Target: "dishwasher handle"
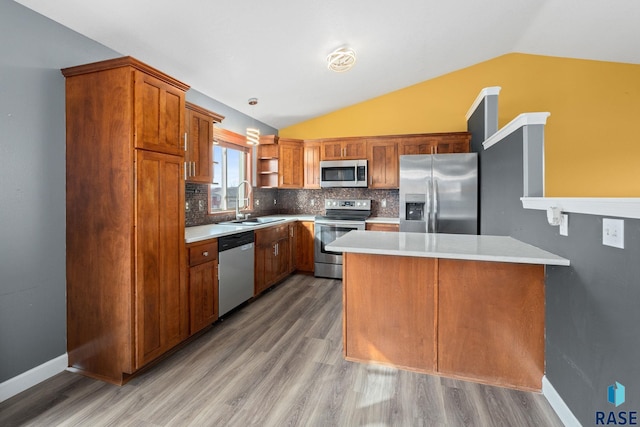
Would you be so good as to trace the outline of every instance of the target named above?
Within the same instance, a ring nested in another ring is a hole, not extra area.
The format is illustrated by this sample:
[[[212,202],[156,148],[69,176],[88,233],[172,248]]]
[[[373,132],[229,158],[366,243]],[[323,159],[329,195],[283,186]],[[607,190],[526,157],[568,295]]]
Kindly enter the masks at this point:
[[[249,231],[247,232],[237,233],[232,235],[224,236],[218,238],[218,251],[221,252],[232,249],[237,247],[241,247],[250,244],[252,248],[255,241],[254,231]]]

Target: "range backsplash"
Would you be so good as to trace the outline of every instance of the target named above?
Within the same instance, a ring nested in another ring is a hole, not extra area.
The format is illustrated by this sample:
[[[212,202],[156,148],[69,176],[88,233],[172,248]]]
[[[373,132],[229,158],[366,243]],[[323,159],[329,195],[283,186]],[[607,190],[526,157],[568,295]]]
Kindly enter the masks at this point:
[[[271,189],[253,188],[254,202],[254,209],[251,216],[260,216],[276,214],[300,214],[319,215],[324,213],[324,200],[328,198],[333,199],[372,199],[372,216],[389,217],[398,217],[399,211],[399,190],[377,190],[358,188],[338,188],[313,190],[309,189]],[[221,215],[208,215],[208,205],[207,184],[201,184],[187,183],[185,199],[188,207],[186,211],[186,226],[202,225],[235,219],[235,213]],[[386,207],[382,207],[382,202],[386,200]]]

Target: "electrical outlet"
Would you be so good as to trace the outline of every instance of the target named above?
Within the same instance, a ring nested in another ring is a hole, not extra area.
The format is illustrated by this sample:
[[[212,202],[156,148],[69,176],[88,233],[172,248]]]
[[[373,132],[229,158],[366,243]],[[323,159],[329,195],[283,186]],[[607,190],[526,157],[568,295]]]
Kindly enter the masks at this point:
[[[199,211],[203,211],[205,208],[204,204],[204,200],[199,200],[198,203],[198,207]]]
[[[382,208],[386,208],[387,207],[387,203],[386,199],[382,199],[381,202],[381,206]]]
[[[185,209],[188,213],[190,210],[190,203],[188,200],[185,204]]]
[[[259,204],[260,200],[259,199],[255,199],[254,203],[256,205],[254,206],[259,206],[260,202]]]
[[[624,249],[624,220],[620,219],[603,218],[603,235],[602,239],[603,245],[605,245],[619,248]]]
[[[310,204],[312,207],[315,206],[315,199],[311,199]]]
[[[275,199],[273,199],[273,204],[276,205],[277,204],[277,200]]]

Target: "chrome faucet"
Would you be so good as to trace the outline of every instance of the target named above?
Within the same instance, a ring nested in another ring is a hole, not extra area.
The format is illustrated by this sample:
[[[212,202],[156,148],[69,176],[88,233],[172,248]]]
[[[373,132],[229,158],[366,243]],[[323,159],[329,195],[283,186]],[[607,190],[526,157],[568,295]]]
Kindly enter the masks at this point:
[[[244,214],[240,213],[239,207],[240,195],[240,189],[243,184],[247,184],[248,188],[247,197],[242,199],[248,203],[252,190],[251,184],[246,180],[244,180],[237,186],[236,203],[236,220],[246,218],[250,215],[248,214]],[[243,201],[243,208],[244,208],[248,206],[245,206]]]

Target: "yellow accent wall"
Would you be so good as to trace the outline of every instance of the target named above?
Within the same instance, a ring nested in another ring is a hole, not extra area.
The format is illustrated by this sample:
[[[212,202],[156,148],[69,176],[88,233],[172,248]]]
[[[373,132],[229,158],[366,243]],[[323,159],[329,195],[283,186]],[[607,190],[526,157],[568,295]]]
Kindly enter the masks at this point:
[[[637,126],[640,122],[640,65],[551,57],[515,53],[502,56],[285,128],[279,131],[279,136],[304,139],[346,136],[357,136],[457,131],[466,131],[465,114],[482,88],[493,86],[502,87],[499,97],[499,128],[523,112],[550,112],[545,129],[545,196],[550,197],[640,197],[640,138]]]

